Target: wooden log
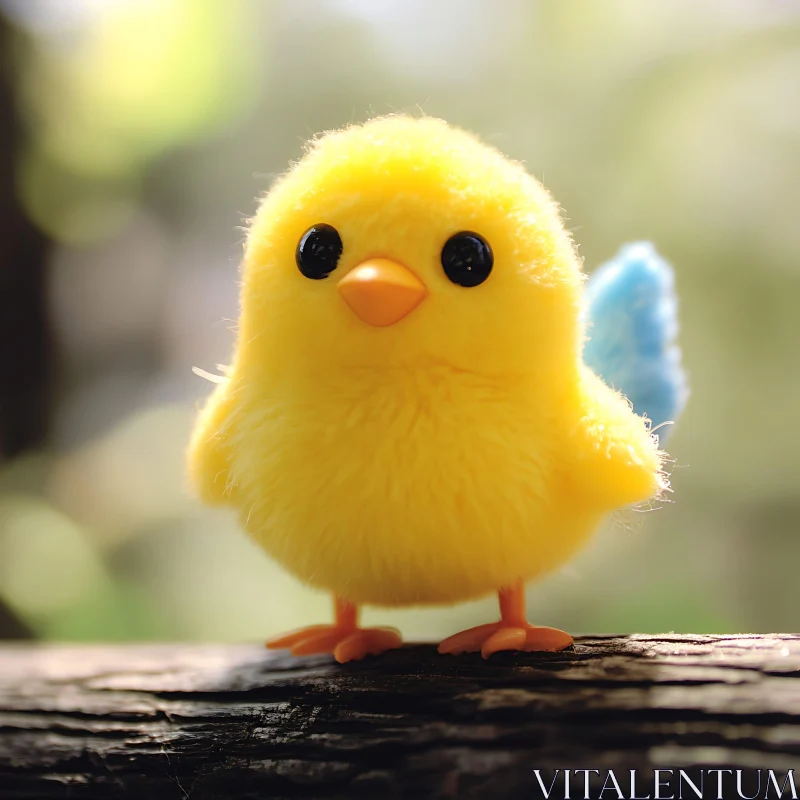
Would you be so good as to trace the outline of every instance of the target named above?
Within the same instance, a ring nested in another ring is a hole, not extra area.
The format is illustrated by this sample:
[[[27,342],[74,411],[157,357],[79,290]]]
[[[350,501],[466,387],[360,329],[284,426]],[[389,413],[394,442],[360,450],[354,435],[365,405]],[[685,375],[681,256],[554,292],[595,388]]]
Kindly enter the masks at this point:
[[[85,646],[10,644],[0,647],[0,798],[193,798],[471,798],[542,797],[533,770],[550,779],[550,768],[614,770],[618,776],[630,769],[723,767],[786,770],[800,766],[800,636],[687,636],[580,637],[572,650],[556,654],[499,654],[484,662],[478,655],[440,657],[431,645],[417,645],[360,662],[340,666],[326,656],[295,658],[254,646],[173,645]]]

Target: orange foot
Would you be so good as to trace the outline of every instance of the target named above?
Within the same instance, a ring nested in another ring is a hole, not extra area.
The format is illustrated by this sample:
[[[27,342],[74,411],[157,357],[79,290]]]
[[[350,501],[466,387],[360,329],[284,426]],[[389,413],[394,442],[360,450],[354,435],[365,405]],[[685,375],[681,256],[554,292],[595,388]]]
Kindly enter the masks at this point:
[[[554,628],[533,626],[529,623],[519,626],[512,626],[501,621],[471,628],[456,634],[444,640],[438,647],[438,653],[458,655],[463,653],[480,651],[484,659],[496,652],[509,650],[518,651],[559,651],[573,644],[573,638],[565,632]]]
[[[573,644],[573,638],[563,631],[553,628],[532,625],[525,620],[524,605],[524,590],[521,582],[510,589],[501,590],[499,594],[501,613],[501,621],[482,625],[460,632],[444,640],[438,647],[438,653],[458,655],[463,653],[480,651],[484,659],[499,651],[559,651]]]
[[[318,625],[305,628],[276,637],[268,641],[266,646],[271,649],[289,649],[293,655],[306,655],[318,653],[332,653],[339,663],[362,659],[367,655],[378,655],[387,650],[402,647],[402,641],[398,632],[390,628],[360,628],[357,624],[357,609],[346,601],[335,598],[335,611],[336,621],[331,625]]]

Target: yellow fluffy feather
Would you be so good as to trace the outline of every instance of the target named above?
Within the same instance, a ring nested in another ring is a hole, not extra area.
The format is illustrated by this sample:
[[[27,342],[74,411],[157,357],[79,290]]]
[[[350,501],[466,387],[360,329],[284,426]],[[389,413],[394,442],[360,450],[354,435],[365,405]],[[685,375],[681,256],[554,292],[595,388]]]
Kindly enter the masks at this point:
[[[607,511],[652,497],[663,488],[662,457],[642,417],[582,365],[582,271],[572,243],[550,194],[524,168],[470,135],[436,119],[389,116],[321,136],[267,194],[250,226],[243,269],[238,340],[228,379],[218,384],[199,418],[190,447],[190,478],[206,502],[235,506],[249,535],[298,578],[337,597],[337,619],[324,642],[283,637],[278,643],[302,652],[330,649],[341,660],[387,649],[368,636],[343,648],[342,639],[362,634],[349,610],[361,604],[394,605],[459,602],[495,591],[518,605],[515,587],[564,563],[583,544]],[[377,260],[399,266],[425,288],[424,300],[392,324],[369,324],[345,301],[339,283],[351,271]],[[442,247],[459,231],[476,231],[491,247],[495,265],[486,281],[471,288],[451,283],[441,266]],[[335,269],[326,279],[310,280],[297,269],[296,252],[303,233],[321,222],[338,230],[343,248]],[[532,629],[505,609],[500,631]],[[554,649],[528,639],[509,649]],[[485,640],[445,650],[487,649]]]

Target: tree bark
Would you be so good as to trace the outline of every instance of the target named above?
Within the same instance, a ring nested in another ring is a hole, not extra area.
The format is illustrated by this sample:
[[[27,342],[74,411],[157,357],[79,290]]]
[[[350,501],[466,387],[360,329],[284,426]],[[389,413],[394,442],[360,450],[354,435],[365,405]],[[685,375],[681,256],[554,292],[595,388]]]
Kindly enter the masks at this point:
[[[47,432],[53,359],[53,351],[46,299],[47,290],[46,271],[51,244],[26,216],[19,201],[17,167],[26,136],[17,103],[19,72],[13,30],[0,13],[0,370],[0,462],[41,444]]]
[[[49,423],[51,376],[53,361],[51,334],[46,301],[46,267],[50,248],[48,240],[25,215],[18,198],[17,164],[25,137],[17,100],[19,65],[15,59],[14,32],[0,11],[0,371],[0,463],[42,443]],[[31,632],[0,599],[0,638],[31,638]]]
[[[627,775],[628,769],[721,767],[785,770],[800,766],[800,636],[670,636],[580,637],[572,649],[558,654],[499,654],[484,662],[478,655],[439,656],[431,645],[416,645],[359,662],[339,666],[327,656],[297,658],[268,652],[256,645],[75,646],[11,644],[0,647],[0,798],[335,798],[481,798],[542,797],[532,770],[593,768]],[[574,778],[573,797],[583,797],[582,783]]]

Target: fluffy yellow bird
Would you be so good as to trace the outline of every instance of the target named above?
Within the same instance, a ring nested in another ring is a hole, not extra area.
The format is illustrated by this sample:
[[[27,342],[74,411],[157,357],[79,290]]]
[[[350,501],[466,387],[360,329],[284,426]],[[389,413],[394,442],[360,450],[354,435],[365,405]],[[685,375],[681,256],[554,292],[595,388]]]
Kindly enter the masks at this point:
[[[243,267],[238,340],[231,368],[200,414],[189,450],[190,479],[205,502],[235,507],[248,534],[296,577],[334,596],[335,622],[293,632],[267,643],[300,654],[331,652],[340,663],[400,646],[400,635],[392,629],[358,627],[359,607],[455,603],[498,592],[502,619],[453,635],[440,644],[440,653],[559,650],[573,642],[568,633],[526,622],[524,583],[556,568],[574,555],[609,510],[651,498],[664,490],[663,455],[643,418],[583,364],[582,270],[556,204],[538,181],[495,149],[437,119],[390,115],[321,136],[264,198],[250,227]]]

